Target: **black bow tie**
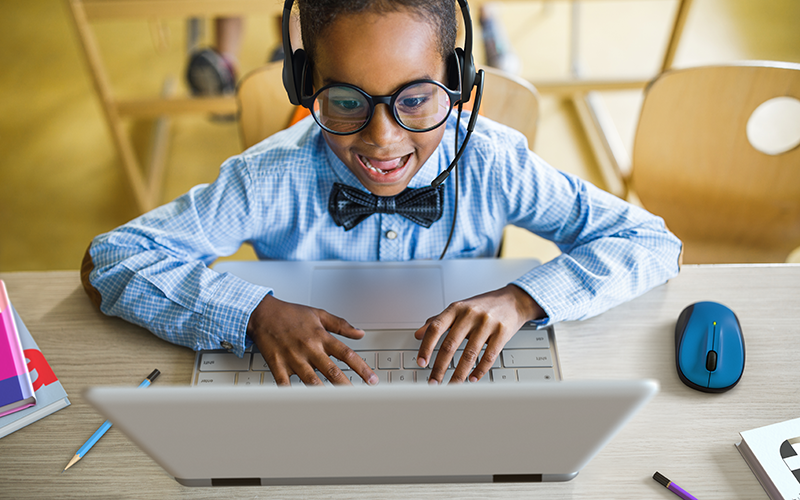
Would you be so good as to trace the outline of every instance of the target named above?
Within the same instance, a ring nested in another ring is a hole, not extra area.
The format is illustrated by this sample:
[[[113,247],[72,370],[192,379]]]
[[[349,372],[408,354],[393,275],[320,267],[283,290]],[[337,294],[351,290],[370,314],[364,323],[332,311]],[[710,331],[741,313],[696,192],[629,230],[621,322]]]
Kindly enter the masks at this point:
[[[417,189],[408,188],[396,196],[382,197],[339,183],[334,183],[329,200],[328,209],[335,223],[349,230],[374,213],[399,214],[418,224],[427,228],[442,216],[442,186],[433,187],[429,186]]]

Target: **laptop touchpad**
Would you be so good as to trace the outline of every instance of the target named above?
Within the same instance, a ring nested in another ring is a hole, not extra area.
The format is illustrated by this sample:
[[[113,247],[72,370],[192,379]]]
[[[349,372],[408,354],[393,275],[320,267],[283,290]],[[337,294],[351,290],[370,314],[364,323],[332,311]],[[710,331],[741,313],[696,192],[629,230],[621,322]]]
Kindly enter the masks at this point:
[[[442,271],[438,266],[391,266],[384,263],[380,266],[318,266],[313,269],[311,296],[311,304],[343,318],[360,329],[393,328],[420,328],[429,317],[441,313],[445,306]]]

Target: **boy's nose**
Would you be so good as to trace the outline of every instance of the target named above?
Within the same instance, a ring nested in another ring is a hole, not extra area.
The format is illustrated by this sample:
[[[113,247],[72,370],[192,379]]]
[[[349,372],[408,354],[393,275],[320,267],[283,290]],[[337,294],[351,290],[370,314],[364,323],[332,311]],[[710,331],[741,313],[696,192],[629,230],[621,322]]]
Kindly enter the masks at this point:
[[[361,132],[362,140],[367,144],[378,147],[384,147],[401,141],[405,130],[396,121],[388,105],[382,104],[378,104],[375,108],[372,118],[365,128]]]

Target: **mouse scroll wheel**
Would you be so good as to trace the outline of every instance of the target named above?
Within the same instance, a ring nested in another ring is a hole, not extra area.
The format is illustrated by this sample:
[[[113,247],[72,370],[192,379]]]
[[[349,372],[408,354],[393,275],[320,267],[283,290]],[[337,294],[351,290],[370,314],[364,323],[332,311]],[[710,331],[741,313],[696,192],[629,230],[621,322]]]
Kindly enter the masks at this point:
[[[706,362],[706,369],[711,372],[715,371],[717,367],[717,352],[712,350],[708,352]]]

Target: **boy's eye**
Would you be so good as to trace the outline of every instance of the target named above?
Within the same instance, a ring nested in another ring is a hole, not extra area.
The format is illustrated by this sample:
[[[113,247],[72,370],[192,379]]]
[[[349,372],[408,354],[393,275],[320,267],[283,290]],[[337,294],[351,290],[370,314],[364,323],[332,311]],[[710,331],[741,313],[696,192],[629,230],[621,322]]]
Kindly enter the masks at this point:
[[[348,99],[338,100],[332,99],[331,102],[332,105],[345,111],[351,111],[356,110],[363,105],[359,100],[353,99]]]
[[[429,101],[430,97],[426,95],[424,96],[415,96],[405,97],[397,101],[397,104],[401,111],[405,111],[410,112],[423,106]]]

